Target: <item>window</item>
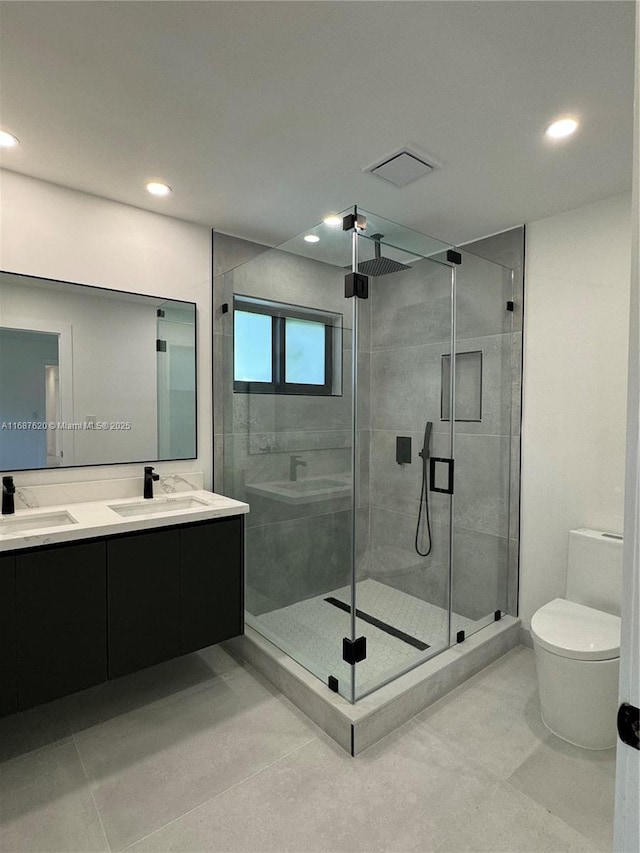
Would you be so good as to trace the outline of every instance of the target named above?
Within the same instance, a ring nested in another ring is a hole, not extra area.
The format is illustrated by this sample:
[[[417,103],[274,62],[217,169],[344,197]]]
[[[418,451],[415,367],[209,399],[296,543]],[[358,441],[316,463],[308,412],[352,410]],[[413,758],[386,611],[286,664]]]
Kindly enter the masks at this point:
[[[246,297],[236,296],[234,302],[234,392],[254,393],[324,395],[337,395],[341,394],[342,316],[314,309]]]

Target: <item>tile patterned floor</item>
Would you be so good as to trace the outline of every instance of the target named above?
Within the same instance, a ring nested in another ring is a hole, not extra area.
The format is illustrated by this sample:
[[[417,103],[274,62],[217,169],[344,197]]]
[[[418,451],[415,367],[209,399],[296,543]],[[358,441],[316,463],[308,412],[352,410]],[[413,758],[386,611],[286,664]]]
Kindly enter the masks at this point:
[[[447,646],[448,623],[446,610],[372,579],[357,582],[356,608],[430,646],[429,650],[423,651],[361,619],[357,619],[357,636],[364,634],[367,638],[367,657],[358,667],[358,684],[361,691],[378,688],[390,674],[417,664]],[[347,604],[351,603],[351,587],[344,587],[255,617],[247,616],[248,624],[286,652],[295,649],[297,660],[326,683],[329,674],[336,676],[341,684],[348,684],[350,679],[349,665],[342,660],[342,638],[350,635],[350,614],[325,601],[326,597],[333,597]],[[455,614],[456,628],[472,634],[475,629],[475,622]]]
[[[238,852],[365,851],[458,853],[465,851],[544,853],[550,851],[607,851],[611,849],[614,750],[592,753],[570,746],[547,732],[539,718],[533,652],[520,646],[353,760],[256,673],[217,646],[0,722],[0,850],[4,853],[101,853]]]

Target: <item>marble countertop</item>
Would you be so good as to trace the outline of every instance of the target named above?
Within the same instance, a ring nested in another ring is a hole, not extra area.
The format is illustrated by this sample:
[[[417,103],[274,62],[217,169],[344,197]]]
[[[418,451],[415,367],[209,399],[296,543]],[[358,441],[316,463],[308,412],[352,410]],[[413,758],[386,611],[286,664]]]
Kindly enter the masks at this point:
[[[97,501],[80,502],[43,506],[33,509],[17,509],[14,514],[2,516],[0,520],[0,553],[14,550],[163,527],[173,525],[244,514],[250,511],[248,504],[204,490],[179,491],[172,495],[162,494],[146,501],[142,497],[105,499]],[[177,508],[181,502],[196,504],[187,508]],[[122,508],[128,515],[123,518],[115,508]],[[158,511],[148,514],[151,507]],[[62,523],[56,524],[58,517]]]

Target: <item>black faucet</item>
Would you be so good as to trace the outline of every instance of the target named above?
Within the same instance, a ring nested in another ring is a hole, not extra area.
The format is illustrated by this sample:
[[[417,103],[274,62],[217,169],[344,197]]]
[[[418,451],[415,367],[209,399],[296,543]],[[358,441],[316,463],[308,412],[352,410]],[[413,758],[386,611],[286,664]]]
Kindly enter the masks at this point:
[[[289,481],[297,481],[297,470],[298,466],[306,467],[307,463],[300,458],[302,457],[295,455],[290,456],[289,475]]]
[[[154,468],[149,466],[144,468],[144,499],[153,499],[153,481],[159,481],[159,475],[154,473]]]
[[[2,481],[2,515],[11,514],[15,513],[14,495],[16,490],[13,480],[13,476],[3,476]]]

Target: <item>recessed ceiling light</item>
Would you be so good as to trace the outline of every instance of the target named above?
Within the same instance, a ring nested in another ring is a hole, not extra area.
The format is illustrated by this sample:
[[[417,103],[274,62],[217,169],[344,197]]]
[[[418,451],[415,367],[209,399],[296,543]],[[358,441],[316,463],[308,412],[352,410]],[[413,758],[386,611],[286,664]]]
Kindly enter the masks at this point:
[[[342,223],[342,218],[336,215],[329,215],[323,220],[324,224],[330,227],[339,227]]]
[[[565,138],[573,134],[576,130],[578,126],[578,122],[572,118],[564,118],[554,122],[547,127],[545,131],[546,136],[553,139],[558,139]]]
[[[319,242],[320,238],[319,237],[315,235],[309,234],[304,237],[304,241],[311,243],[315,243]]]
[[[159,196],[166,196],[172,192],[171,188],[167,184],[157,181],[151,181],[146,183],[146,188],[148,192],[154,195]]]
[[[13,135],[5,131],[0,131],[0,147],[9,148],[18,146],[20,143],[18,139]]]

